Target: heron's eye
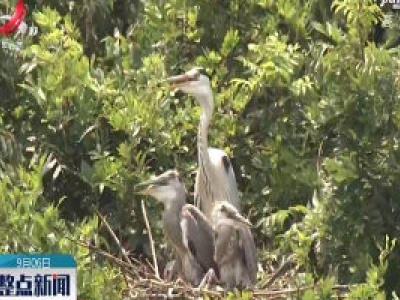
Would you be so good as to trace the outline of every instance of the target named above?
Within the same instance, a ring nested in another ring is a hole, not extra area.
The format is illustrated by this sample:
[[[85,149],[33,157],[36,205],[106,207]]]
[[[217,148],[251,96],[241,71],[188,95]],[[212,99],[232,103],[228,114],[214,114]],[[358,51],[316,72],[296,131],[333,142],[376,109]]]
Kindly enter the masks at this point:
[[[203,68],[198,68],[198,70],[199,76],[201,74],[208,77],[207,71]]]
[[[198,71],[197,73],[195,73],[192,80],[195,81],[199,80],[200,74]]]
[[[161,186],[167,186],[168,184],[168,180],[164,179],[166,180],[163,180],[159,181],[158,185]]]

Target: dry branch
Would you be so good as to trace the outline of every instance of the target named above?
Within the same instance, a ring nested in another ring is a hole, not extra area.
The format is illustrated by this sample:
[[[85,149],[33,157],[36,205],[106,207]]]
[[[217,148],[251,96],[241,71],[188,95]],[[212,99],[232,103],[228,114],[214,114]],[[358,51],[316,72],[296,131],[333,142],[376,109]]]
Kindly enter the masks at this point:
[[[97,253],[114,263],[128,271],[130,274],[136,277],[139,277],[139,275],[135,270],[134,266],[131,264],[129,264],[122,260],[105,251],[86,242],[85,242],[68,237],[65,237],[68,239],[74,242],[78,245],[82,247],[86,248]]]
[[[151,230],[149,222],[147,215],[146,206],[145,208],[144,202],[142,199],[141,202],[142,211],[145,223],[148,233],[150,244],[152,254],[154,269],[156,278],[160,278],[158,263],[155,251],[154,241],[153,239]]]
[[[118,238],[105,218],[105,217],[102,216],[99,211],[96,210],[96,212],[98,216],[105,225],[110,234],[119,248],[126,262],[132,267],[133,267],[133,265],[125,250],[120,242]]]

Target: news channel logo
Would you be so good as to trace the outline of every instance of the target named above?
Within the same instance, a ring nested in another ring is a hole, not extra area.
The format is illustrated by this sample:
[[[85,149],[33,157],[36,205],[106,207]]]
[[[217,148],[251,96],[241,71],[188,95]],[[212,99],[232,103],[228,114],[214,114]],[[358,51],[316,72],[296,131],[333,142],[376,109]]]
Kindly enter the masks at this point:
[[[384,7],[388,6],[392,8],[392,9],[399,10],[400,8],[400,0],[380,0],[380,7]]]
[[[380,0],[379,5],[383,12],[382,27],[392,29],[396,29],[396,30],[400,29],[400,0]]]
[[[61,299],[64,300],[77,300],[77,283],[76,264],[74,259],[71,255],[65,254],[0,254],[0,300],[5,299],[9,300],[16,299],[26,299],[49,300]]]
[[[35,26],[29,26],[25,21],[25,19],[27,12],[26,6],[23,0],[18,0],[14,8],[13,14],[8,14],[0,15],[0,28],[1,48],[6,50],[19,51],[22,49],[23,43],[23,38],[26,36],[34,36],[38,34],[38,28]]]

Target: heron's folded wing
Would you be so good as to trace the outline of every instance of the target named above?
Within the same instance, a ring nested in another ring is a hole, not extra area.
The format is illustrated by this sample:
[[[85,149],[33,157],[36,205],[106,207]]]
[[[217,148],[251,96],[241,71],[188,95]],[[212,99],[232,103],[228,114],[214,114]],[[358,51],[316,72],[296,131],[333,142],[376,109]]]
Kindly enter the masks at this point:
[[[214,244],[213,231],[211,226],[204,215],[199,209],[194,206],[190,204],[186,204],[182,209],[182,225],[183,239],[187,241],[187,245],[193,256],[198,260],[200,264],[204,269],[206,271],[211,268],[215,268],[216,266],[213,258],[214,250]]]
[[[240,236],[242,243],[242,247],[244,255],[245,263],[249,273],[250,280],[254,283],[256,282],[257,268],[257,252],[253,236],[251,232],[250,227],[244,224],[240,224]]]

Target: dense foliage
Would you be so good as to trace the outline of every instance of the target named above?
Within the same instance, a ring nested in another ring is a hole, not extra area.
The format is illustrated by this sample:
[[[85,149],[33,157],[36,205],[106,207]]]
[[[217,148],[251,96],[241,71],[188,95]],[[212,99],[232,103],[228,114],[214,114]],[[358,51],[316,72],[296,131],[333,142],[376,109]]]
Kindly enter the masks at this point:
[[[400,248],[396,240],[400,232],[400,138],[399,49],[396,28],[381,28],[384,12],[373,0],[247,0],[198,1],[190,0],[157,1],[111,0],[67,1],[27,0],[28,22],[39,27],[39,35],[23,38],[22,50],[14,49],[21,37],[1,37],[0,69],[0,217],[2,222],[0,248],[4,252],[66,252],[75,255],[79,268],[79,294],[86,299],[117,299],[125,287],[123,277],[116,267],[76,244],[74,240],[88,241],[101,248],[117,251],[108,233],[98,226],[96,208],[107,217],[124,246],[136,257],[150,255],[140,203],[141,197],[135,194],[133,187],[139,181],[170,168],[177,168],[184,176],[188,189],[192,192],[196,165],[196,132],[200,110],[191,98],[170,90],[161,82],[165,77],[179,73],[195,65],[203,65],[212,75],[212,83],[215,94],[215,112],[210,131],[210,145],[225,149],[232,158],[246,213],[254,223],[259,256],[264,266],[276,263],[280,258],[293,254],[300,284],[321,283],[319,288],[303,292],[303,299],[330,299],[334,284],[354,284],[348,297],[352,299],[381,299],[395,297],[400,291]],[[160,256],[165,257],[159,218],[161,207],[153,201],[146,201]],[[0,12],[12,11],[15,1],[0,0]]]

